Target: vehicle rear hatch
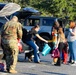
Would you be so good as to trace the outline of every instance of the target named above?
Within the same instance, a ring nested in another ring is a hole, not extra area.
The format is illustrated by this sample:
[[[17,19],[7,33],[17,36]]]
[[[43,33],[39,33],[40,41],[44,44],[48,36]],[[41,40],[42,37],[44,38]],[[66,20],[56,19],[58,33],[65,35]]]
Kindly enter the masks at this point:
[[[33,15],[40,15],[41,13],[37,10],[31,7],[26,7],[24,8],[20,11],[16,12],[15,15],[18,16],[19,19],[26,19]]]

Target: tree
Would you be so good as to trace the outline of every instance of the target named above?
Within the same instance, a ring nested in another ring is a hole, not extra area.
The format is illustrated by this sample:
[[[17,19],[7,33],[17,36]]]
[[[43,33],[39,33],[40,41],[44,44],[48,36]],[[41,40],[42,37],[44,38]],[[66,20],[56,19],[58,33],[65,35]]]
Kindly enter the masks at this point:
[[[75,10],[76,12],[75,6],[76,8],[76,4],[75,0],[28,0],[29,3],[27,4],[29,5],[36,8],[42,12],[43,15],[45,12],[46,16],[47,14],[49,15],[50,14],[54,16],[57,17],[65,18],[67,16],[71,18],[69,19],[74,19],[75,15]],[[48,13],[49,13],[49,14],[48,14]]]
[[[3,2],[3,0],[0,0],[0,2]]]
[[[68,17],[71,19],[75,19],[76,17],[76,0],[4,0],[10,2],[12,2],[10,1],[17,3],[21,5],[21,7],[25,7],[28,6],[33,7],[38,10],[42,12],[42,16],[43,15],[47,16],[45,15],[51,16],[63,18]]]

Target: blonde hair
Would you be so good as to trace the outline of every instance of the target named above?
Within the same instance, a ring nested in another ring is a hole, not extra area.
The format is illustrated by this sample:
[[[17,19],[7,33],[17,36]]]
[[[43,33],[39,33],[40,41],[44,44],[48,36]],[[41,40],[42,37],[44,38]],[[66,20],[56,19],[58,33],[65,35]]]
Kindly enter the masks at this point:
[[[59,27],[58,34],[60,34],[60,38],[64,40],[65,40],[65,35],[63,31],[63,28],[61,27]]]
[[[63,33],[63,28],[61,27],[59,27],[58,33],[61,34]]]

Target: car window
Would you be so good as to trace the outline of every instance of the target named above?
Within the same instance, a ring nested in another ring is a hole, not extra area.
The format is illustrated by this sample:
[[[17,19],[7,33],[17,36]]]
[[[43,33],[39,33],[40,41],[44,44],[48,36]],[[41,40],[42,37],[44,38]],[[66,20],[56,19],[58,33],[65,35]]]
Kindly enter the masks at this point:
[[[52,26],[54,24],[54,20],[50,19],[43,19],[42,24],[42,25],[47,26]]]
[[[35,25],[40,23],[40,20],[38,19],[27,19],[26,24],[28,26],[35,26]]]

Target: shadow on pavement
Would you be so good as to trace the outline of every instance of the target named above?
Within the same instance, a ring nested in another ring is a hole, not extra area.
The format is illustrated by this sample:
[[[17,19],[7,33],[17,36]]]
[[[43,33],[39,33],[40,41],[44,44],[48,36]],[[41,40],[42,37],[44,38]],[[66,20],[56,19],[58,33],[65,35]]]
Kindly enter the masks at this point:
[[[60,75],[67,75],[69,74],[65,74],[53,72],[42,71],[45,73],[47,73],[47,75],[49,74]]]

